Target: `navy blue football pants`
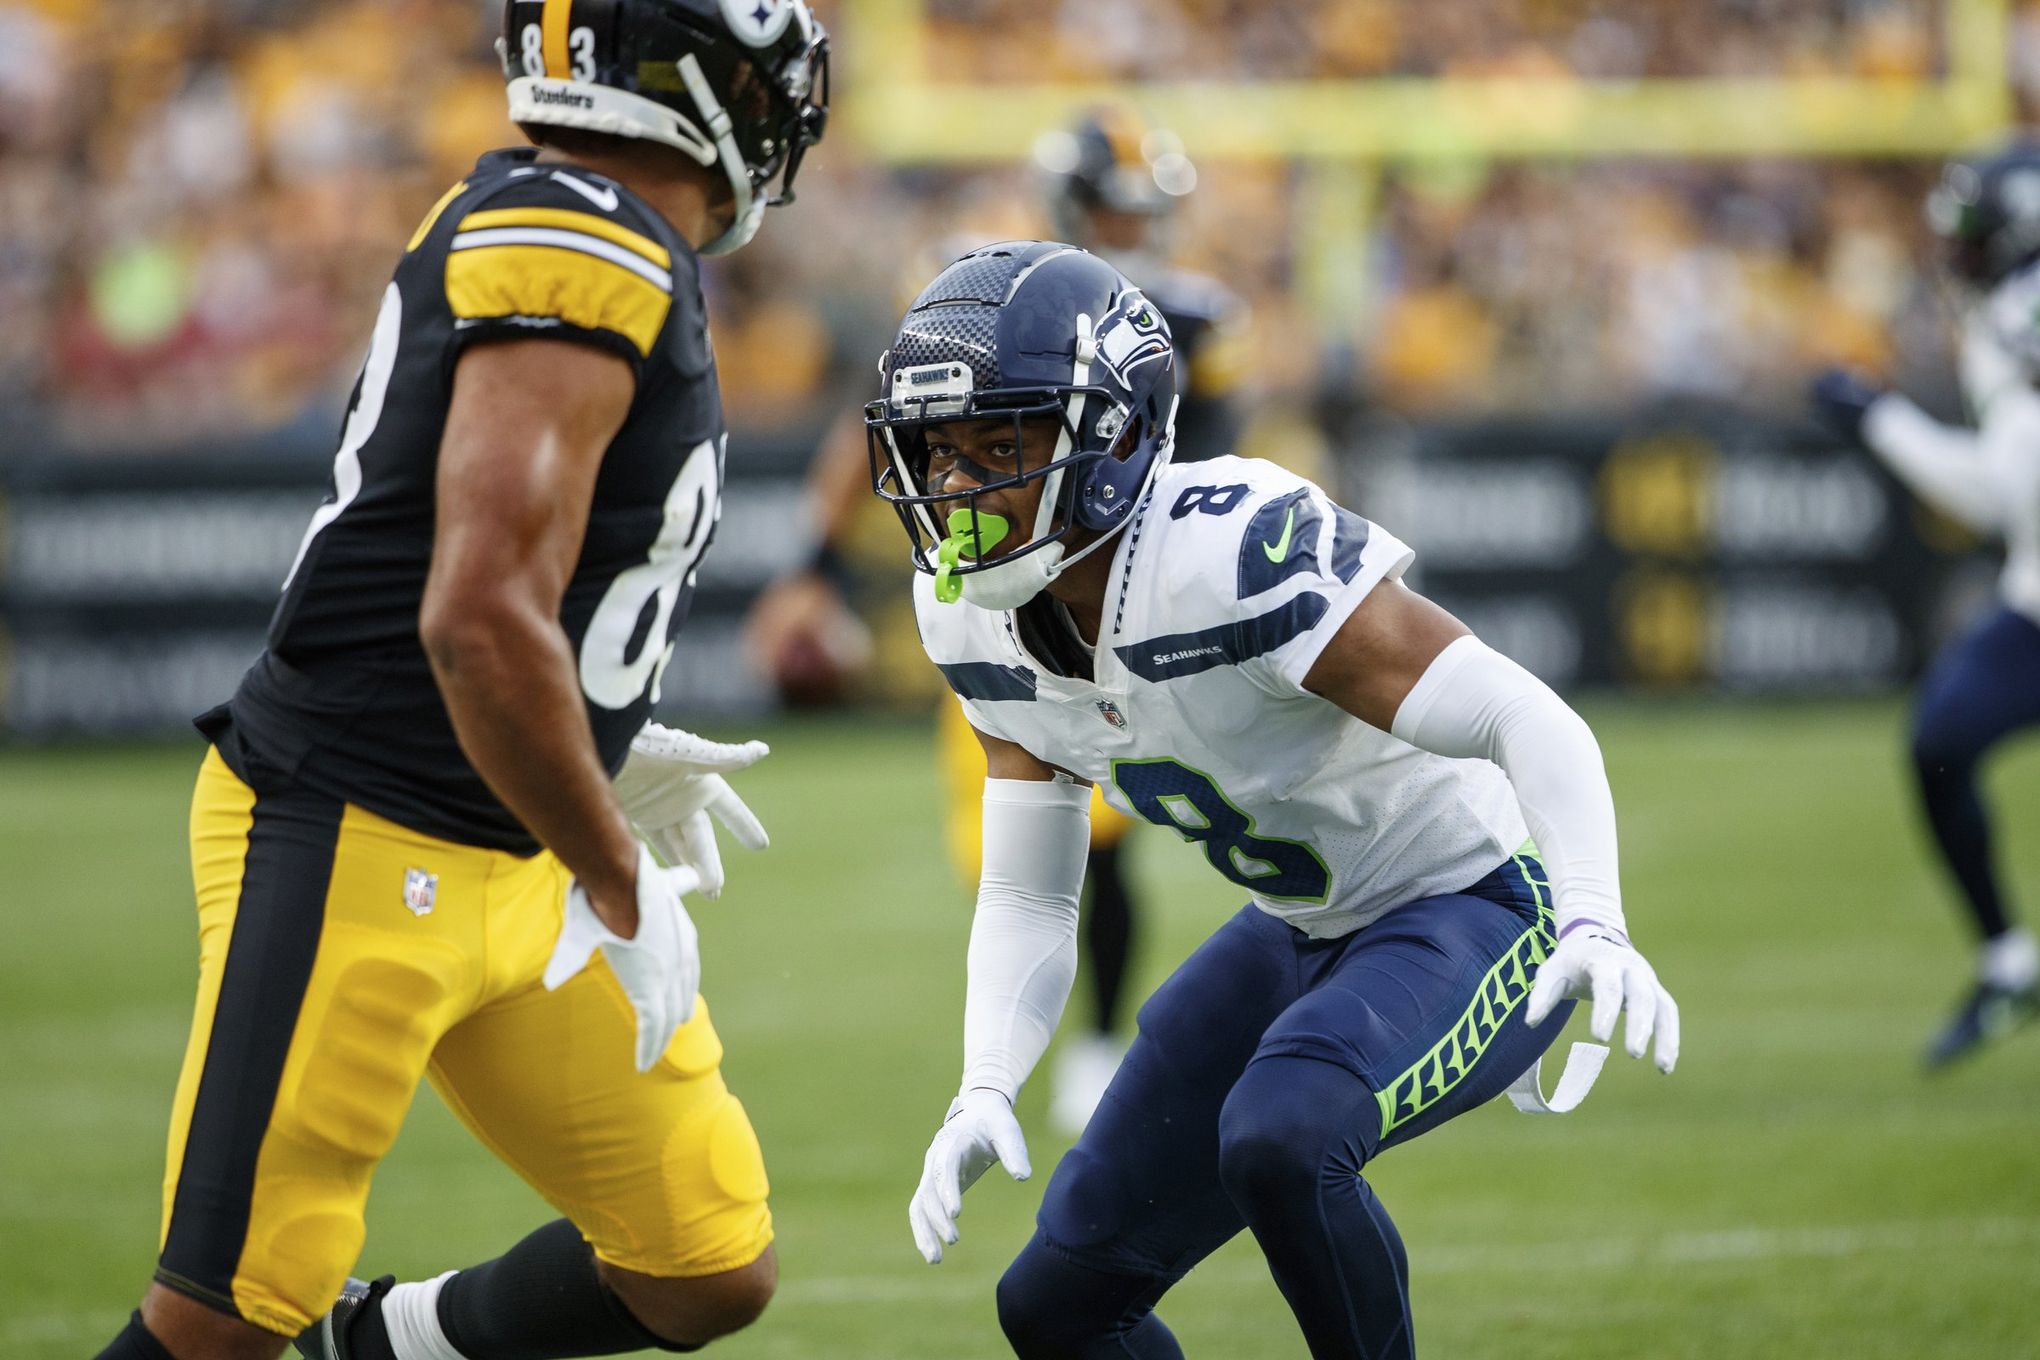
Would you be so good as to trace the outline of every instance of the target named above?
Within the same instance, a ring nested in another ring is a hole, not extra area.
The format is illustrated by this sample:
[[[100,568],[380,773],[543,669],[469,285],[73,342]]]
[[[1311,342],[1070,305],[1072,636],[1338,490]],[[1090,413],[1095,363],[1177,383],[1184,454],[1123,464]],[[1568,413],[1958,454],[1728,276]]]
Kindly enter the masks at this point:
[[[1237,914],[1192,955],[1140,1010],[1138,1035],[1085,1132],[1050,1178],[1033,1237],[998,1285],[999,1318],[1022,1360],[1167,1360],[1183,1353],[1152,1309],[1169,1286],[1244,1227],[1253,1230],[1316,1358],[1413,1356],[1405,1255],[1397,1230],[1359,1172],[1372,1157],[1498,1095],[1550,1045],[1566,1019],[1568,1004],[1533,1031],[1521,1020],[1530,983],[1552,944],[1547,884],[1538,861],[1520,855],[1463,892],[1417,901],[1344,938],[1317,941],[1250,906]]]
[[[2021,728],[2040,724],[2040,624],[2001,606],[1948,648],[1935,661],[1923,683],[1916,706],[1912,739],[1912,753],[1924,809],[1946,862],[1985,940],[2007,930],[2010,916],[1994,869],[1990,823],[1977,789],[1976,772],[1981,759],[1999,741]]]

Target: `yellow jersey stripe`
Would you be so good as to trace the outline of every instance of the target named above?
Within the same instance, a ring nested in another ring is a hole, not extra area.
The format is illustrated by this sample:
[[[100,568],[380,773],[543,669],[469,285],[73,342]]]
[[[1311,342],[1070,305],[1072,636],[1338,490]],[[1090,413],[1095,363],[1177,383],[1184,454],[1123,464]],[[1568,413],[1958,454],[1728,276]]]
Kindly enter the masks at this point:
[[[573,0],[544,0],[541,19],[542,52],[545,75],[552,78],[568,78],[572,75],[568,38]]]
[[[614,331],[627,337],[642,355],[649,356],[667,316],[671,293],[640,273],[652,267],[632,257],[636,270],[593,252],[547,244],[503,243],[455,249],[447,258],[446,289],[450,311],[459,321],[517,318],[538,326],[553,320],[584,329]]]
[[[443,194],[426,215],[407,244],[406,253],[416,250],[425,239],[444,211],[456,197],[466,190],[468,186],[464,180],[456,183]]]
[[[509,245],[542,246],[588,254],[622,267],[667,292],[671,291],[671,275],[628,250],[584,233],[550,228],[509,227],[457,232],[450,243],[450,252],[457,253],[473,249]]]
[[[544,207],[521,207],[486,210],[469,214],[460,221],[459,228],[462,232],[508,227],[539,227],[564,229],[584,233],[632,250],[661,269],[671,269],[671,253],[651,239],[605,218],[576,210]]]

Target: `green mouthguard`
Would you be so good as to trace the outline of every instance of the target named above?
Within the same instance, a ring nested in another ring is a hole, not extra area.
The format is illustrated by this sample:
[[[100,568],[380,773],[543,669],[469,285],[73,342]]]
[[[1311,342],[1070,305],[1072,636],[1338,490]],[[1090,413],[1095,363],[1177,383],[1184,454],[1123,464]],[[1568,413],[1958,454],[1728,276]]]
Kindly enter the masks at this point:
[[[950,511],[947,522],[949,536],[939,543],[936,554],[935,593],[939,602],[953,603],[962,597],[963,582],[954,572],[964,557],[979,559],[1003,542],[1010,532],[1010,526],[1004,516],[983,512],[973,513],[966,507]]]

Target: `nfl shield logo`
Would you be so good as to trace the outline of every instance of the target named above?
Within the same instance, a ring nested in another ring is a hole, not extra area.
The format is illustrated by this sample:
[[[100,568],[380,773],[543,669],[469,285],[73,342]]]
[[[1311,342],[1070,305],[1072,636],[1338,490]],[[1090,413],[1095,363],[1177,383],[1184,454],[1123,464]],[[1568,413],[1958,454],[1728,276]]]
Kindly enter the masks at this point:
[[[1126,720],[1115,704],[1108,700],[1098,700],[1095,705],[1100,715],[1105,721],[1116,729],[1124,730],[1127,726]]]
[[[418,868],[406,868],[403,895],[404,904],[415,916],[422,916],[433,911],[436,895],[437,875]]]

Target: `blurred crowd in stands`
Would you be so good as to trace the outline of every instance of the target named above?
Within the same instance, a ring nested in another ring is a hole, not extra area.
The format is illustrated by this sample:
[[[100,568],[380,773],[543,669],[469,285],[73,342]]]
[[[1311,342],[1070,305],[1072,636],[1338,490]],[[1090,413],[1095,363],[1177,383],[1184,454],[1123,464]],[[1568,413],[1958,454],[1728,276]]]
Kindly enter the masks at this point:
[[[981,79],[1279,79],[1395,76],[1578,76],[1597,79],[1771,75],[1926,75],[1940,60],[1942,6],[1933,0],[1469,0],[1417,5],[1388,0],[1134,0],[1102,5],[1093,0],[931,0],[935,44],[946,62]],[[1001,32],[1026,41],[987,41]]]
[[[0,409],[0,425],[88,448],[185,445],[305,420],[328,423],[344,396],[396,246],[480,149],[512,143],[491,46],[500,11],[486,0],[0,0]],[[1250,300],[1263,390],[1303,398],[1334,390],[1396,412],[1429,415],[1502,408],[1602,408],[1668,392],[1787,404],[1807,367],[1834,357],[1902,373],[1944,363],[1946,327],[1918,209],[1935,167],[1919,163],[1600,163],[1571,166],[1450,165],[1384,172],[1349,245],[1365,279],[1328,319],[1302,248],[1302,172],[1290,166],[1210,162],[1173,235],[1182,263],[1218,275]],[[1627,77],[1844,73],[1931,79],[1939,68],[1940,5],[1902,0],[1306,0],[929,0],[933,54],[950,78],[1472,76]],[[889,170],[840,133],[803,169],[800,205],[773,213],[756,246],[709,269],[711,313],[732,423],[740,430],[811,430],[863,397],[906,275],[934,272],[937,243],[1049,231],[1030,170]],[[2040,40],[2025,37],[2015,60],[2021,83],[2040,89]],[[854,19],[820,3],[844,45],[857,41]],[[2028,4],[2020,32],[2040,35],[2040,5]]]

